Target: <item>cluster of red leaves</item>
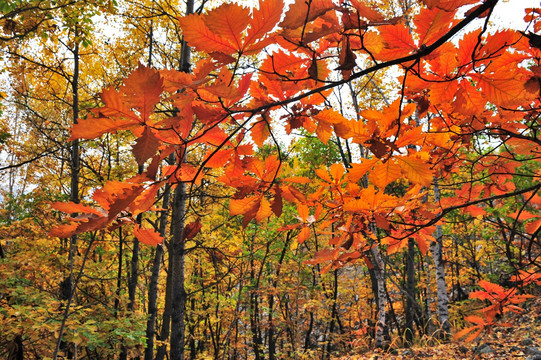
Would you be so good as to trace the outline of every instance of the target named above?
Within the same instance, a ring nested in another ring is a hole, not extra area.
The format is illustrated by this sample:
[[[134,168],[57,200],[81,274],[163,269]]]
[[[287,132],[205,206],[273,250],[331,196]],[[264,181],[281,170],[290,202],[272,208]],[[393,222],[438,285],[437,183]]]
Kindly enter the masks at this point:
[[[481,315],[474,315],[466,316],[465,320],[476,325],[465,328],[454,335],[456,339],[466,337],[466,341],[471,341],[478,337],[484,331],[489,331],[495,326],[511,326],[511,324],[499,322],[499,319],[507,312],[521,313],[524,310],[516,305],[518,305],[533,297],[532,295],[524,295],[518,294],[516,288],[506,289],[499,285],[492,283],[482,280],[477,284],[485,290],[470,292],[469,299],[478,299],[490,302],[491,304],[479,310]]]

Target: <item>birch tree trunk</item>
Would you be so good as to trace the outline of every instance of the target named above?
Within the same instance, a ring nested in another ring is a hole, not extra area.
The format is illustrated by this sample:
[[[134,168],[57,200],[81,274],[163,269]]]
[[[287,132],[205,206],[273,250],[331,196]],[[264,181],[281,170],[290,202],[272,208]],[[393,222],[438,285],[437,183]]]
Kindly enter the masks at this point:
[[[378,246],[375,246],[370,250],[374,261],[374,270],[377,287],[377,299],[378,317],[375,332],[375,344],[377,348],[384,348],[384,340],[386,329],[386,312],[387,298],[385,290],[385,265]]]
[[[415,271],[415,242],[413,238],[408,238],[408,247],[406,263],[407,263],[406,270],[406,287],[407,295],[405,316],[406,320],[404,335],[405,345],[409,347],[413,344],[414,332],[414,328],[413,328],[415,316],[415,290],[416,286]]]
[[[449,337],[450,333],[449,313],[448,306],[449,301],[448,298],[447,287],[445,277],[445,272],[442,254],[443,250],[442,237],[442,228],[439,224],[436,229],[436,242],[431,243],[430,247],[436,272],[437,292],[437,303],[438,301],[437,311],[440,328],[438,332],[439,336],[445,339]],[[438,202],[440,198],[439,186],[436,179],[434,182],[434,193],[435,201]]]

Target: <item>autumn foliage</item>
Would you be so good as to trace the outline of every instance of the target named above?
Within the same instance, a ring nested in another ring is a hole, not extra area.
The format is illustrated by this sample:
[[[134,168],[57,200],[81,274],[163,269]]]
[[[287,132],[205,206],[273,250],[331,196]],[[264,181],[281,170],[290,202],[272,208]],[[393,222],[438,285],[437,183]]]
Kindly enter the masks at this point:
[[[49,237],[66,239],[84,234],[113,234],[124,228],[140,243],[161,249],[175,245],[157,219],[168,212],[164,198],[184,184],[188,204],[181,242],[199,254],[188,262],[193,279],[187,282],[191,287],[225,293],[238,291],[238,304],[219,296],[212,300],[195,289],[191,295],[193,311],[187,318],[187,326],[198,331],[196,299],[204,309],[227,307],[235,314],[205,321],[215,337],[214,354],[220,354],[219,333],[229,326],[228,337],[241,320],[250,325],[253,342],[263,342],[259,333],[264,326],[268,335],[267,345],[276,347],[277,330],[295,328],[287,317],[273,313],[275,302],[286,303],[286,296],[302,300],[311,320],[304,349],[309,351],[315,314],[324,308],[330,320],[325,330],[347,332],[339,319],[338,271],[361,265],[370,276],[376,314],[388,307],[379,303],[385,290],[399,330],[395,309],[387,288],[397,284],[377,285],[378,277],[409,248],[421,260],[440,242],[446,259],[456,265],[456,292],[467,282],[484,290],[470,292],[468,298],[486,302],[477,314],[464,317],[473,325],[455,333],[469,341],[497,325],[508,312],[518,313],[539,284],[539,233],[541,229],[539,150],[539,109],[541,105],[541,45],[536,41],[541,24],[539,9],[527,9],[525,19],[530,33],[488,26],[497,0],[424,0],[400,11],[362,1],[299,0],[287,5],[281,0],[261,0],[255,8],[227,2],[207,11],[181,16],[178,20],[184,42],[197,53],[190,72],[139,65],[117,85],[101,90],[99,104],[70,127],[69,141],[89,142],[125,134],[131,135],[130,152],[138,172],[107,181],[84,194],[82,202],[49,201],[50,208],[65,215],[48,232]],[[497,233],[485,242],[499,249],[498,255],[508,260],[507,288],[482,278],[475,248],[454,237],[472,238]],[[307,269],[313,269],[312,284],[336,284],[326,306],[314,304],[317,294],[295,292],[275,279],[297,273],[300,285]],[[348,336],[366,336],[386,327],[377,318],[360,315],[350,324]],[[308,158],[299,138],[310,136],[327,152],[337,149],[337,160],[328,163]],[[245,278],[257,279],[243,314],[240,306]],[[263,327],[258,312],[263,300],[271,311]],[[228,349],[242,350],[241,341],[227,338]],[[477,272],[457,269],[468,261]],[[343,340],[341,349],[352,348],[355,340]],[[260,282],[263,271],[269,271],[267,283]],[[235,227],[227,223],[238,217],[243,220]],[[274,255],[275,269],[264,263]],[[344,300],[343,307],[352,306],[353,300]],[[254,358],[263,356],[254,346]],[[215,270],[211,275],[202,261]],[[251,260],[241,264],[244,255]],[[223,204],[226,214],[217,209]],[[217,199],[205,202],[205,196]]]

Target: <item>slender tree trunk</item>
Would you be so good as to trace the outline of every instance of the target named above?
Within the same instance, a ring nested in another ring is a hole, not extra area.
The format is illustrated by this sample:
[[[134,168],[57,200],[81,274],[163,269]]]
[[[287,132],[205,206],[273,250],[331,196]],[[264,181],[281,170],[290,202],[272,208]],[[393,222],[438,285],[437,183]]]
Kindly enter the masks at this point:
[[[114,309],[115,319],[118,315],[119,308],[120,302],[120,298],[122,278],[122,274],[123,252],[123,243],[124,243],[122,231],[122,227],[120,227],[119,230],[119,248],[118,261],[117,280],[116,297],[115,295]]]
[[[162,326],[160,332],[159,340],[165,341],[169,338],[170,330],[171,319],[172,305],[172,276],[173,268],[172,270],[171,251],[171,247],[169,244],[168,251],[169,255],[167,275],[166,282],[166,286],[165,301],[164,310],[162,318]],[[158,360],[163,360],[166,354],[167,348],[166,344],[163,344],[158,347],[157,353],[155,359]]]
[[[70,202],[79,203],[79,180],[80,164],[79,141],[80,140],[76,139],[72,142],[71,149],[71,175]],[[72,51],[74,58],[73,76],[71,82],[73,98],[72,102],[73,124],[77,124],[79,115],[79,99],[78,95],[79,75],[79,55],[78,32],[76,27],[75,32],[75,46]],[[69,284],[73,292],[73,281],[74,283],[73,266],[74,258],[76,251],[77,236],[73,235],[70,239],[69,260],[70,267]]]
[[[62,321],[60,326],[59,333],[55,349],[53,355],[53,360],[57,359],[60,348],[62,341],[62,339],[66,324],[70,311],[71,304],[73,299],[75,295],[76,287],[79,281],[83,274],[86,264],[87,259],[95,239],[94,239],[93,235],[86,250],[82,262],[81,267],[76,278],[74,279],[74,283],[73,290],[71,293],[64,310]]]
[[[256,360],[263,360],[263,352],[262,354],[263,340],[261,334],[260,320],[259,315],[259,298],[258,293],[259,287],[259,283],[255,268],[254,259],[254,253],[252,248],[251,255],[251,277],[256,283],[256,287],[250,293],[250,324],[252,336],[252,343],[255,359]]]
[[[128,292],[129,296],[128,309],[129,311],[133,311],[135,307],[136,292],[138,281],[139,252],[139,242],[137,238],[133,236],[132,247],[132,256],[130,262],[130,273],[128,279]],[[119,360],[127,360],[127,348],[124,346],[122,346],[122,351],[120,355]],[[136,222],[139,226],[142,221],[142,214],[138,214],[136,218]],[[138,169],[138,174],[142,174],[143,170],[143,166],[140,165]]]
[[[171,295],[172,299],[171,316],[171,329],[170,360],[184,360],[185,325],[184,321],[186,298],[186,294],[184,285],[185,277],[185,245],[183,240],[183,236],[186,213],[186,183],[179,183],[176,188],[172,208],[171,233],[172,235],[170,260],[172,263]]]
[[[130,263],[130,280],[128,286],[129,299],[128,308],[129,311],[133,311],[135,307],[136,289],[137,289],[138,279],[139,252],[139,243],[138,239],[134,237],[132,244],[133,247],[132,252],[132,257]],[[142,221],[142,214],[139,214],[136,218],[136,222],[139,226]],[[139,173],[143,173],[140,170]]]
[[[377,287],[377,301],[378,317],[375,332],[375,344],[377,348],[384,348],[384,338],[386,331],[387,324],[386,323],[386,307],[387,299],[385,289],[385,265],[378,246],[375,246],[370,250],[373,258],[374,271]]]
[[[139,256],[140,245],[138,239],[134,237],[133,239],[132,256],[131,261],[130,280],[128,286],[129,299],[128,308],[129,311],[133,311],[135,307],[137,284],[138,286],[138,278]],[[148,66],[151,67],[152,63],[152,47],[153,43],[152,34],[152,27],[150,28],[150,34]],[[123,360],[127,358],[127,350],[124,346],[119,360]],[[142,214],[137,214],[136,221],[137,225],[141,225],[142,221]],[[142,174],[144,170],[144,166],[139,164],[138,169],[138,175]],[[162,253],[157,250],[155,254]],[[158,273],[159,273],[159,268],[157,269]]]
[[[159,277],[164,250],[161,244],[157,246],[153,262],[148,293],[148,315],[146,333],[147,339],[144,360],[152,360],[154,353],[154,343],[156,331],[157,308],[158,292],[158,287]],[[164,237],[166,232],[167,219],[168,211],[162,211],[160,218],[160,225],[159,232],[162,237]],[[164,191],[162,207],[167,210],[169,206],[170,191],[170,187],[168,184]]]
[[[311,336],[314,329],[315,317],[314,312],[310,311],[309,312],[309,323],[308,328],[306,332],[304,344],[304,348],[305,352],[310,349],[312,348]],[[312,287],[316,289],[317,283],[317,272],[316,267],[312,268]],[[316,241],[316,245],[317,247],[317,243]]]
[[[196,359],[197,355],[196,336],[196,325],[195,321],[192,321],[188,331],[190,336],[189,339],[190,359]],[[196,302],[194,298],[193,297],[190,301],[191,308],[191,312],[193,315],[196,311]],[[225,357],[225,352],[224,355]]]
[[[335,331],[335,326],[338,319],[337,308],[338,286],[338,273],[336,268],[333,272],[333,291],[332,298],[331,319],[329,325],[329,333],[327,338],[325,358],[330,359],[333,342],[333,334]]]
[[[74,58],[73,72],[73,76],[71,80],[72,92],[72,102],[73,124],[77,124],[79,115],[79,99],[78,95],[79,77],[79,48],[78,37],[79,35],[77,27],[75,27],[74,34],[74,48],[71,50]],[[71,145],[71,162],[70,195],[70,202],[79,203],[79,181],[80,163],[79,140],[75,139]],[[75,255],[77,251],[77,235],[70,236],[70,243],[68,259],[69,263],[69,278],[68,282],[70,293],[66,309],[69,309],[70,303],[74,300],[75,292],[74,265]],[[61,326],[58,345],[55,354],[56,358],[63,333],[63,326]],[[74,355],[68,349],[68,359]]]
[[[430,279],[431,273],[430,266],[430,262],[428,257],[426,257],[426,285],[425,296],[424,311],[426,315],[426,320],[424,324],[424,334],[433,334],[434,330],[434,326],[433,315],[430,305],[430,300],[432,297],[430,289]]]
[[[274,360],[276,353],[276,349],[275,326],[273,321],[274,303],[274,293],[269,293],[268,298],[268,328],[267,339],[269,356],[269,360]],[[276,288],[278,285],[278,280],[280,277],[281,268],[287,251],[289,249],[290,237],[291,232],[288,232],[282,249],[276,270],[274,279],[272,285],[275,293]]]
[[[273,320],[274,294],[268,294],[268,329],[267,333],[268,353],[268,360],[275,360],[276,346],[276,340],[274,336],[274,329],[275,331]]]
[[[184,360],[185,326],[185,318],[186,292],[184,287],[185,275],[185,245],[183,240],[183,236],[186,214],[186,183],[179,183],[175,190],[172,208],[170,255],[171,269],[171,286],[170,290],[171,304],[171,328],[170,351],[170,360]],[[191,49],[183,39],[182,44],[180,67],[181,71],[190,72],[191,64]],[[194,0],[187,0],[186,5],[186,15],[194,13]],[[181,164],[184,160],[184,156],[179,156],[178,160]]]
[[[449,303],[445,276],[443,257],[442,227],[439,224],[436,229],[436,242],[433,242],[430,247],[436,272],[437,292],[438,305],[437,310],[440,329],[439,336],[445,339],[449,337],[450,333],[450,328],[448,304]],[[439,186],[435,179],[434,186],[434,193],[436,204],[440,198]]]
[[[413,343],[414,333],[415,303],[415,289],[416,285],[415,272],[415,242],[413,238],[408,239],[408,249],[406,261],[406,284],[407,296],[405,316],[406,317],[405,332],[405,346],[410,347]]]

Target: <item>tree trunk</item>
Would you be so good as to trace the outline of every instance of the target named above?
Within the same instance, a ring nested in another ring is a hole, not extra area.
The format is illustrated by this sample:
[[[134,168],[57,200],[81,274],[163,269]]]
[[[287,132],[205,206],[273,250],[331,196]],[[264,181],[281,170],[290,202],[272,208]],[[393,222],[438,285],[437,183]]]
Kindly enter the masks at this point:
[[[135,307],[136,289],[137,289],[138,279],[139,252],[139,242],[135,236],[132,243],[133,244],[132,255],[130,265],[130,280],[128,286],[129,301],[128,306],[128,311],[133,311]],[[142,222],[142,214],[138,214],[136,218],[136,222],[139,226]],[[141,174],[143,170],[141,166],[140,169],[139,174]]]
[[[442,236],[442,228],[439,224],[436,229],[436,242],[433,242],[430,247],[436,272],[437,292],[438,305],[437,309],[440,331],[438,335],[446,340],[450,334],[450,329],[449,316],[448,301],[449,303],[445,275],[444,263],[442,256],[443,249]],[[440,198],[439,186],[436,180],[434,183],[434,195],[436,204]]]
[[[170,352],[170,360],[184,360],[185,324],[184,320],[186,300],[186,292],[184,287],[185,275],[185,245],[183,239],[183,235],[186,216],[186,183],[180,183],[176,186],[172,208],[171,233],[172,237],[170,246],[171,278],[171,329]],[[190,72],[191,62],[191,49],[183,39],[182,44],[180,67],[181,71]],[[186,15],[194,13],[194,0],[187,0],[186,7]],[[181,164],[184,160],[184,156],[178,156],[178,160]]]
[[[73,72],[73,76],[71,80],[72,94],[72,102],[73,124],[77,124],[79,115],[79,99],[78,95],[79,77],[79,48],[78,37],[79,35],[77,27],[75,27],[74,34],[74,48],[71,50],[74,58]],[[71,148],[71,162],[70,195],[70,202],[79,203],[79,181],[80,163],[79,140],[75,139],[72,143]],[[77,249],[77,235],[70,236],[70,242],[68,259],[69,263],[69,275],[67,288],[70,294],[65,308],[69,310],[71,303],[74,299],[75,293],[74,264],[74,260]],[[59,332],[59,337],[53,358],[56,359],[60,345],[62,341],[63,334],[65,323],[64,321]],[[71,350],[68,350],[68,358],[71,354]]]
[[[80,140],[76,139],[72,142],[71,151],[71,173],[70,202],[79,203],[79,180],[80,164],[79,141]],[[72,51],[74,58],[73,76],[71,82],[73,98],[72,102],[73,124],[77,124],[79,115],[79,100],[78,96],[79,74],[79,55],[78,32],[76,27],[75,30],[75,46]],[[70,239],[69,260],[70,268],[69,283],[72,292],[73,290],[73,281],[74,283],[73,266],[74,258],[76,251],[77,236],[73,235]]]
[[[413,344],[414,332],[414,327],[413,329],[415,314],[415,288],[416,284],[415,273],[415,242],[413,238],[409,238],[408,243],[408,249],[406,261],[406,283],[407,297],[405,314],[406,320],[404,335],[405,344],[408,348]]]
[[[173,273],[171,257],[171,245],[168,248],[169,257],[167,274],[166,283],[166,288],[164,310],[162,318],[162,327],[160,333],[159,340],[165,341],[169,338],[170,330],[171,317],[172,307],[172,273]],[[167,349],[167,344],[163,344],[158,347],[157,352],[155,359],[158,360],[163,360],[165,357]]]
[[[384,348],[384,336],[386,332],[386,305],[387,299],[385,289],[385,266],[378,246],[375,246],[370,250],[374,261],[373,265],[374,267],[374,271],[377,287],[377,301],[378,317],[375,332],[375,346],[378,348]]]
[[[338,321],[337,305],[338,291],[338,272],[335,268],[333,276],[333,289],[332,300],[331,317],[329,325],[329,331],[326,343],[326,353],[324,356],[324,358],[330,359],[333,343],[333,334],[335,331],[336,322]]]
[[[170,360],[184,360],[184,355],[185,325],[184,321],[186,298],[186,294],[184,286],[185,276],[185,245],[183,240],[183,236],[186,213],[186,183],[181,183],[176,186],[172,209],[171,232],[172,235],[170,261],[172,262],[171,295],[172,299],[171,306],[171,327]]]
[[[118,261],[117,280],[116,289],[114,305],[114,309],[115,319],[118,315],[119,308],[120,302],[120,298],[122,279],[122,274],[123,252],[123,243],[124,243],[122,231],[122,226],[119,229],[119,246]]]
[[[156,331],[157,308],[158,292],[158,287],[159,277],[164,250],[161,244],[157,246],[153,262],[148,293],[148,315],[146,333],[147,339],[144,360],[152,360],[154,353],[154,342]],[[159,232],[162,237],[164,237],[166,232],[167,219],[168,211],[164,210],[161,214],[160,219],[160,225]],[[168,184],[164,191],[162,206],[163,209],[168,209],[169,205],[170,191],[170,187]]]
[[[256,360],[263,360],[263,355],[262,351],[263,345],[263,339],[262,339],[260,322],[259,313],[259,298],[258,294],[259,286],[259,281],[256,281],[256,285],[254,289],[250,292],[250,300],[249,304],[250,314],[250,325],[252,336],[252,343],[255,359]],[[259,278],[256,275],[254,260],[254,254],[252,249],[251,258],[251,278],[255,280]]]

